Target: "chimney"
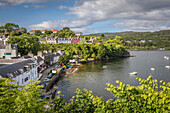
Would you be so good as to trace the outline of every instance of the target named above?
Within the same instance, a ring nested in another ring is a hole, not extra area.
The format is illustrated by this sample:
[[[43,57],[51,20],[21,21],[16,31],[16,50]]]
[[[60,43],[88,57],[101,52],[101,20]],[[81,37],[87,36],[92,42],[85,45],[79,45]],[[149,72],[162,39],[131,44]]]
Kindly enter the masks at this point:
[[[49,49],[49,53],[52,53],[51,49],[50,51]]]
[[[48,51],[46,50],[44,50],[43,53],[48,53]]]
[[[34,58],[34,55],[30,52],[29,51],[28,56],[32,56],[30,57]]]
[[[42,56],[42,52],[40,51],[38,51],[37,56],[41,56],[40,57]]]

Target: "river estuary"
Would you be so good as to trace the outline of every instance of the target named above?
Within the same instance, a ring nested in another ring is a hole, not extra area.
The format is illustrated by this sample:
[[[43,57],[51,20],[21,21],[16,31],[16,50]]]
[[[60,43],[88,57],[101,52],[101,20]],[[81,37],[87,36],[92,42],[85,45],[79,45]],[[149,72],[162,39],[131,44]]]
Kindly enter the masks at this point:
[[[130,55],[134,55],[137,57],[121,58],[116,58],[112,60],[104,61],[98,61],[90,63],[84,64],[80,67],[78,71],[70,75],[65,77],[56,84],[60,92],[61,90],[63,95],[64,93],[64,99],[68,101],[75,93],[73,92],[75,92],[77,88],[83,89],[85,88],[89,90],[92,90],[94,95],[101,96],[103,96],[105,101],[106,100],[110,98],[113,98],[112,94],[105,89],[106,85],[106,83],[111,83],[115,85],[116,85],[115,80],[119,80],[127,84],[134,85],[138,85],[138,81],[135,79],[138,77],[146,79],[149,75],[152,75],[153,79],[163,80],[167,82],[170,82],[170,69],[165,68],[165,66],[170,66],[170,60],[164,59],[164,56],[169,56],[170,58],[170,51],[130,51]],[[132,75],[128,74],[131,72],[137,72],[137,75]],[[151,68],[155,68],[154,72],[153,70],[152,72]]]

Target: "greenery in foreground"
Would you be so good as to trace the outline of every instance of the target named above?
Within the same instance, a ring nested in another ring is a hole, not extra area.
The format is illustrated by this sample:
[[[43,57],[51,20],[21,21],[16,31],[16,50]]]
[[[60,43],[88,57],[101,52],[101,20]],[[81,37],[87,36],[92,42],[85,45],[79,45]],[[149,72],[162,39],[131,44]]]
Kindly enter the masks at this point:
[[[127,112],[129,113],[134,112],[152,113],[155,112],[160,113],[160,112],[164,113],[168,113],[170,110],[170,82],[167,83],[163,81],[159,81],[162,85],[158,86],[157,80],[152,80],[151,75],[146,79],[137,78],[139,82],[140,82],[138,86],[133,86],[127,85],[119,81],[115,82],[119,84],[115,87],[113,84],[107,83],[107,90],[113,94],[113,99],[114,97],[118,98],[114,101],[111,99],[104,101],[102,97],[94,96],[92,92],[85,89],[83,91],[79,89],[76,90],[76,95],[71,98],[69,102],[65,102],[60,96],[56,96],[55,100],[47,100],[39,98],[42,91],[41,86],[34,84],[29,84],[28,86],[22,87],[18,86],[14,83],[8,83],[12,80],[8,79],[0,79],[0,113],[7,113],[5,112],[12,113],[54,113],[52,112],[61,113],[81,113],[79,112],[86,113],[94,113],[92,112],[98,113]],[[58,95],[62,95],[59,90]],[[48,109],[44,107],[48,105]],[[160,88],[160,90],[157,89]]]

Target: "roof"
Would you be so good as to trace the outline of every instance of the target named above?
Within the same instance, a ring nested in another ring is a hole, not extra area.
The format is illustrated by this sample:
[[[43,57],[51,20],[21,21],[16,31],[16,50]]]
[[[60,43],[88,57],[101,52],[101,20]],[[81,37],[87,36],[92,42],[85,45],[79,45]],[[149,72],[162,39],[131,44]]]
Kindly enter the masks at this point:
[[[28,55],[24,55],[23,57],[22,55],[22,58],[27,59],[33,58],[32,57]]]
[[[28,31],[31,32],[35,32],[35,30],[30,30],[32,31]]]
[[[39,41],[44,41],[42,40],[46,41],[46,39],[44,38],[39,38]]]
[[[14,32],[25,32],[22,30],[17,30]]]
[[[0,64],[12,64],[18,62],[20,62],[26,59],[0,59]]]
[[[81,32],[77,32],[74,34],[84,34]]]
[[[9,65],[7,65],[0,67],[0,76],[4,78],[10,78],[11,77],[12,78],[17,76],[24,72],[26,72],[26,68],[25,70],[24,66],[29,66],[30,63],[35,63],[33,61],[29,59],[30,60],[23,60],[19,62],[14,63]]]
[[[53,31],[59,31],[57,30],[53,29],[55,30],[50,30]]]
[[[39,63],[39,62],[43,61],[43,60],[39,55],[37,58],[37,63]]]

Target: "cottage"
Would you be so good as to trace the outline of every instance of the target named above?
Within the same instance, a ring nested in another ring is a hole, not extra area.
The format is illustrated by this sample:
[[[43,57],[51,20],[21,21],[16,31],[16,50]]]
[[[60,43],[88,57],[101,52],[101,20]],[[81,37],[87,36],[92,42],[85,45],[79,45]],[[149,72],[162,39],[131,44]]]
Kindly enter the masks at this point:
[[[18,49],[16,44],[8,44],[6,45],[0,44],[0,58],[9,59],[12,57],[17,57],[18,55]]]
[[[28,32],[31,34],[32,36],[35,32],[35,30],[32,30]]]
[[[0,64],[4,66],[1,66],[0,69],[0,78],[10,78],[15,80],[15,84],[16,83],[19,85],[25,86],[27,82],[28,83],[32,83],[28,81],[31,80],[37,81],[38,80],[37,71],[36,60],[32,61],[34,60],[28,59],[7,59],[9,60],[4,59],[0,59]]]
[[[80,32],[77,32],[75,34],[78,36],[80,36],[84,33]]]
[[[57,38],[57,43],[67,44],[71,44],[71,39],[69,38]]]

